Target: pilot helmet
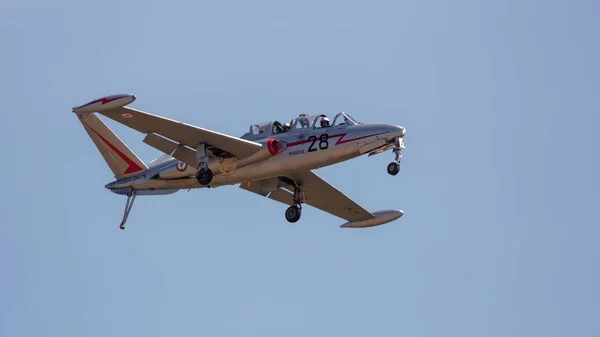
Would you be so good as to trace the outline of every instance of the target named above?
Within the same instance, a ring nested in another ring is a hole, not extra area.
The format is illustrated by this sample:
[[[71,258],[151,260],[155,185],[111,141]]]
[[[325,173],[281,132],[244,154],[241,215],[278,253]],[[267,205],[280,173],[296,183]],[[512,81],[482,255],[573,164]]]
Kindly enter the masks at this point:
[[[304,114],[299,117],[299,121],[302,127],[305,128],[309,127],[309,121],[305,114]]]
[[[284,131],[288,131],[292,128],[291,127],[290,123],[284,123],[283,125],[283,129]]]
[[[328,117],[324,116],[320,122],[322,128],[323,127],[329,127],[330,125],[330,123]]]

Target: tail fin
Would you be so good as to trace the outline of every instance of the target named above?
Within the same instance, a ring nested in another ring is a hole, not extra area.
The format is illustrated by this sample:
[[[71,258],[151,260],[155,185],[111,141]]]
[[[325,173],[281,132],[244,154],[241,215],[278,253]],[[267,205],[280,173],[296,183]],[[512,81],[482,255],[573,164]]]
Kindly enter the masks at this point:
[[[76,114],[83,125],[88,134],[102,155],[117,179],[133,175],[149,169],[106,124],[93,113],[88,113],[84,114]]]

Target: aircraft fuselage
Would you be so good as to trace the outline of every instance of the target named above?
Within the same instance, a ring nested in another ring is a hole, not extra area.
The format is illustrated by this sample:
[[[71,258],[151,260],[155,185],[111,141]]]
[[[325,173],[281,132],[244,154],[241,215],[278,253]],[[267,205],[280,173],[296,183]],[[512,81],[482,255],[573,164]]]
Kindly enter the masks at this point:
[[[354,125],[349,124],[322,128],[318,128],[278,133],[263,139],[252,139],[266,147],[269,139],[277,139],[279,146],[276,153],[253,163],[251,158],[243,158],[239,160],[235,158],[210,158],[209,168],[214,172],[214,176],[209,186],[213,187],[236,184],[282,176],[290,172],[315,169],[327,166],[351,159],[380,148],[384,147],[398,137],[403,137],[406,131],[402,126],[382,124],[362,124]],[[159,194],[172,193],[180,189],[186,189],[207,187],[199,184],[195,176],[197,169],[174,158],[137,175],[117,180],[104,186],[117,194],[128,194],[133,188],[140,194]]]

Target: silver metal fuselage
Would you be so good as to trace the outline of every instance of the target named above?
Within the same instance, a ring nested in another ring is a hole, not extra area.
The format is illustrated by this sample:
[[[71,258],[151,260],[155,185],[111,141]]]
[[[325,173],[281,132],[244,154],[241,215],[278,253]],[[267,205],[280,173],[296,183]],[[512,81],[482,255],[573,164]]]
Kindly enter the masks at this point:
[[[245,158],[210,158],[209,167],[215,174],[210,187],[230,185],[282,176],[291,172],[316,169],[354,158],[389,145],[397,137],[403,137],[406,131],[402,126],[381,124],[347,124],[333,127],[295,130],[275,134],[262,138],[258,135],[253,137],[241,137],[263,144],[263,149],[255,154]],[[109,183],[105,187],[118,194],[128,194],[133,188],[139,195],[150,194],[166,194],[173,193],[180,189],[200,188],[205,186],[199,184],[196,178],[197,168],[192,167],[174,158],[170,158],[151,165],[147,171]],[[267,146],[269,139],[276,139],[281,146],[276,154],[269,153]]]

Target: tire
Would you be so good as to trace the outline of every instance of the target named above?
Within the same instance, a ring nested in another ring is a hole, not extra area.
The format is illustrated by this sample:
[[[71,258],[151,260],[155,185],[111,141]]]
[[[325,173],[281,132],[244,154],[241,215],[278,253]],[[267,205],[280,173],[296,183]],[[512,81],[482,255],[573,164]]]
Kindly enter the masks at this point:
[[[301,209],[297,206],[293,205],[295,206],[291,206],[286,210],[285,215],[287,221],[291,223],[295,223],[296,222],[300,219],[301,215]]]
[[[400,170],[400,167],[398,163],[392,162],[387,167],[387,171],[390,175],[394,176],[398,174]]]
[[[205,186],[209,184],[212,180],[213,178],[213,174],[212,170],[208,169],[204,169],[200,170],[197,176],[197,179],[200,184]]]

